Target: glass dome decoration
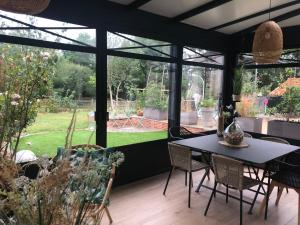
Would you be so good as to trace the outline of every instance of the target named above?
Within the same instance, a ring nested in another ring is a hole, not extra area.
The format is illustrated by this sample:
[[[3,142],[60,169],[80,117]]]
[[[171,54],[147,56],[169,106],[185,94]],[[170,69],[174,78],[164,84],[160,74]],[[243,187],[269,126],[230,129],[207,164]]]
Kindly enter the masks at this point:
[[[244,137],[244,133],[240,126],[239,125],[236,120],[236,118],[234,118],[233,122],[226,128],[223,134],[224,140],[231,145],[240,145],[242,142]]]

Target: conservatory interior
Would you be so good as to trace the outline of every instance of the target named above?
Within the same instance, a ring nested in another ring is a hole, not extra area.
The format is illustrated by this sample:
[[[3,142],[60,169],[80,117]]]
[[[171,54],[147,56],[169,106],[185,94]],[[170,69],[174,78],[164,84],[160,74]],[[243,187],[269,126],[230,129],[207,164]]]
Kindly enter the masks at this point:
[[[93,1],[73,0],[6,0],[0,2],[0,218],[0,225],[85,225],[89,224],[144,225],[182,225],[207,224],[216,225],[247,224],[300,225],[300,120],[300,0],[111,0]]]

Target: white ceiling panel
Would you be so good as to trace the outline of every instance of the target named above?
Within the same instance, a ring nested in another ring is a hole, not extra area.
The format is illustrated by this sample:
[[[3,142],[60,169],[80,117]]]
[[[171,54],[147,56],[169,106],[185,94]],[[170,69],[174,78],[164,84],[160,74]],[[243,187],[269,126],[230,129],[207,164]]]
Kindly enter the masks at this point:
[[[269,16],[266,14],[249,20],[243,21],[243,22],[219,29],[218,31],[229,34],[231,34],[247,28],[252,26],[263,22],[267,20]],[[287,7],[287,8],[272,12],[271,14],[271,18],[273,18],[286,13],[294,10],[300,7],[297,5],[295,6]]]
[[[127,5],[133,2],[135,0],[108,0],[110,1],[118,3],[123,5]]]
[[[294,26],[300,25],[300,15],[295,17],[294,17],[287,20],[285,20],[281,22],[278,23],[279,25],[283,27]]]
[[[269,1],[265,0],[247,0],[249,1],[241,0],[234,0],[223,5],[210,10],[195,16],[187,19],[183,22],[199,27],[207,29],[235,20],[240,18],[269,8]],[[272,0],[272,7],[293,1],[294,0]]]
[[[180,14],[197,7],[209,2],[213,0],[153,0],[139,8],[145,11],[164,16],[169,17],[174,17]]]

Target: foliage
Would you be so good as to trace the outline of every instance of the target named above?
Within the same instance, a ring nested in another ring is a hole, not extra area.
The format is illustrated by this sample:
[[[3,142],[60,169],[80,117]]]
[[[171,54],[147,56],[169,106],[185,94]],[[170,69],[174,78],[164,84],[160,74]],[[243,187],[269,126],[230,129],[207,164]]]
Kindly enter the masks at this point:
[[[200,104],[201,104],[201,107],[206,108],[210,108],[215,106],[216,105],[216,101],[215,100],[211,98],[206,98],[208,99],[204,99]]]
[[[134,92],[135,92],[136,102],[136,110],[143,110],[143,109],[145,106],[146,96],[144,91],[141,91],[136,89]]]
[[[60,159],[56,163],[55,167],[51,172],[47,171],[52,165],[51,161],[44,159],[38,162],[43,171],[38,179],[30,181],[25,177],[20,177],[16,179],[17,174],[15,169],[15,174],[10,173],[14,163],[4,163],[1,173],[6,175],[6,181],[8,188],[2,188],[1,194],[2,198],[0,220],[0,224],[11,225],[42,225],[46,224],[51,225],[83,225],[99,223],[101,219],[97,215],[99,207],[96,207],[103,199],[107,184],[111,173],[114,173],[114,167],[120,165],[124,160],[124,155],[119,152],[112,152],[109,150],[98,151],[93,150],[85,152],[77,151],[76,155],[72,155],[68,152]]]
[[[64,111],[69,110],[69,111],[74,108],[77,107],[77,104],[75,100],[74,101],[75,96],[75,92],[70,92],[68,89],[65,96],[62,96],[57,93],[58,92],[53,92],[52,96],[50,96],[50,98],[44,101],[44,105],[45,109],[46,112],[55,113],[59,112],[63,110]]]
[[[242,90],[243,84],[243,69],[242,67],[240,68],[235,70],[234,78],[233,83],[233,94],[236,95],[240,95]]]
[[[281,101],[276,108],[277,108],[277,112],[283,114],[287,115],[288,118],[292,116],[299,116],[300,114],[300,100],[299,102],[300,96],[300,88],[298,87],[288,87],[286,93],[282,96],[282,100]]]
[[[2,55],[0,61],[1,70],[0,73],[1,77],[0,90],[0,114],[1,118],[0,123],[0,152],[6,154],[8,150],[12,150],[14,155],[18,147],[19,141],[23,130],[34,121],[37,114],[39,100],[50,94],[51,81],[54,71],[55,56],[50,52],[46,52],[36,48],[28,48],[8,45],[4,45],[1,49]]]
[[[74,93],[74,98],[77,99],[83,97],[95,97],[95,90],[94,86],[90,84],[90,77],[95,77],[95,71],[89,67],[73,63],[69,61],[64,58],[60,58],[57,64],[57,70],[54,77],[53,82],[54,88],[59,95],[63,96],[67,96],[71,89]]]
[[[166,110],[167,108],[167,96],[156,82],[152,81],[150,81],[146,89],[146,94],[145,107],[153,108],[161,110]]]

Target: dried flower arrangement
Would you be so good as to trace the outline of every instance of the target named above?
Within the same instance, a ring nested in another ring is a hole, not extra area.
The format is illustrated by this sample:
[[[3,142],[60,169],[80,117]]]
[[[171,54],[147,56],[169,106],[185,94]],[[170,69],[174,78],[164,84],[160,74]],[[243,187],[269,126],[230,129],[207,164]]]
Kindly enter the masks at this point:
[[[99,224],[103,215],[98,212],[103,204],[108,204],[108,201],[103,202],[104,196],[106,192],[106,187],[110,177],[114,175],[114,168],[118,166],[123,162],[124,158],[123,154],[119,152],[112,152],[108,150],[77,151],[75,157],[70,155],[68,150],[61,158],[55,162],[55,167],[50,173],[35,180],[30,180],[24,176],[18,177],[18,169],[12,161],[2,159],[0,177],[1,182],[0,201],[0,225],[42,225],[46,224],[53,225],[76,225]],[[51,165],[51,161],[49,161],[49,166]]]

